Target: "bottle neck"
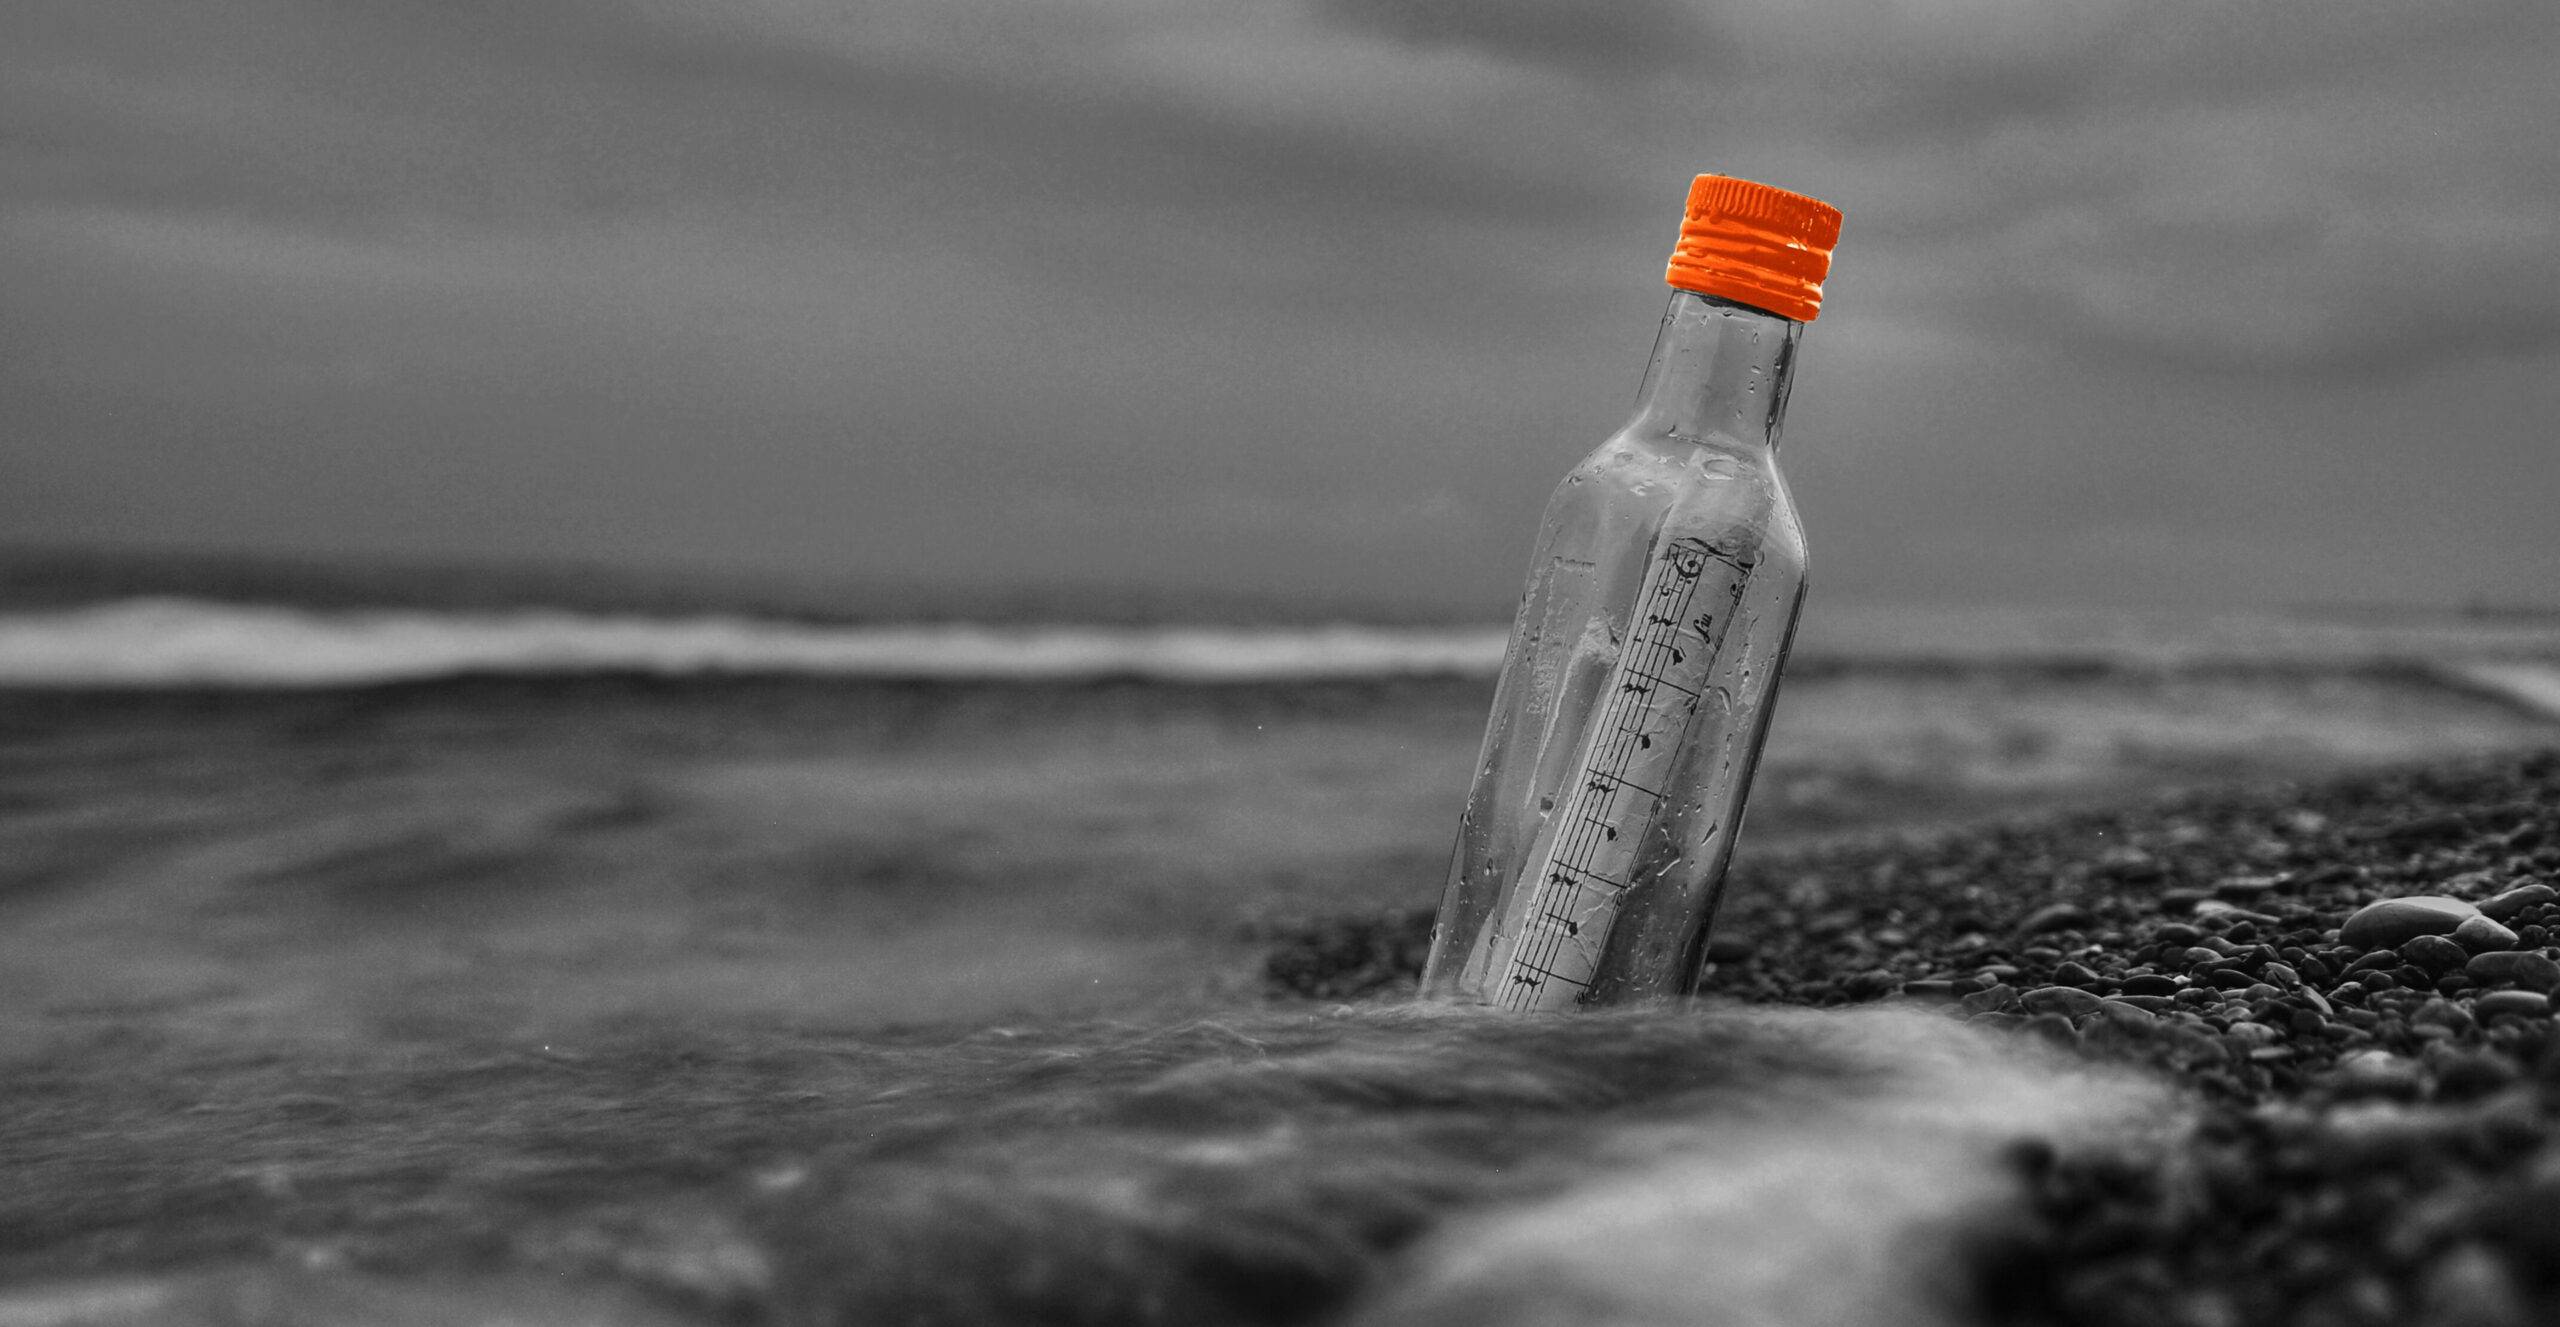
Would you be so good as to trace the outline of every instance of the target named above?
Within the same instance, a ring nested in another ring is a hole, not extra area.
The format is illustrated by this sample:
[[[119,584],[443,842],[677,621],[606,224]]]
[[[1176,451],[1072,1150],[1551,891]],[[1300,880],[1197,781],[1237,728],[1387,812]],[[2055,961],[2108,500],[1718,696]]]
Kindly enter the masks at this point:
[[[1634,430],[1694,442],[1716,436],[1746,445],[1775,447],[1788,398],[1801,323],[1724,299],[1674,290],[1640,388]]]

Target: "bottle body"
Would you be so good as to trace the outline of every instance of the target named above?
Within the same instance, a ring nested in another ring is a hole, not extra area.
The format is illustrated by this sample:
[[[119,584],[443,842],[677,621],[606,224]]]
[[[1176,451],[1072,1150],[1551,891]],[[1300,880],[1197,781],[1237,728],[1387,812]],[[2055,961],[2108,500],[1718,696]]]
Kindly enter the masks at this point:
[[[1617,1003],[1687,990],[1720,893],[1803,594],[1806,544],[1774,452],[1799,324],[1746,306],[1680,291],[1667,311],[1635,418],[1582,461],[1549,500],[1464,814],[1424,979],[1424,995],[1526,1010]]]

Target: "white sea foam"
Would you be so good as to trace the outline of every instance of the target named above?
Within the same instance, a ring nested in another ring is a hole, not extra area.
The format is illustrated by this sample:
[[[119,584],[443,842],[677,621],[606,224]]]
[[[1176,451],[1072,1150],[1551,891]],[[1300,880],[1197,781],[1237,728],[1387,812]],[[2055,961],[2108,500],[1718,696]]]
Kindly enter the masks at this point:
[[[1027,680],[1126,676],[1171,681],[1248,681],[1448,675],[1489,676],[1498,668],[1505,638],[1501,628],[992,626],[968,624],[816,625],[720,616],[662,618],[554,612],[323,611],[174,599],[138,599],[57,611],[0,614],[0,687],[327,687],[421,680],[470,674],[783,674],[882,679]]]
[[[795,675],[850,678],[1020,681],[1121,676],[1164,681],[1234,682],[1439,676],[1490,677],[1499,667],[1506,629],[1497,625],[1457,626],[818,624],[738,615],[660,616],[563,611],[338,610],[172,598],[135,598],[56,610],[0,612],[0,687],[336,687],[483,674]],[[1809,611],[1795,650],[1797,660],[1856,665],[2092,664],[2141,670],[2236,664],[2321,669],[2408,666],[2545,713],[2560,713],[2560,619],[2354,618],[2240,613],[2202,614],[1832,605]]]

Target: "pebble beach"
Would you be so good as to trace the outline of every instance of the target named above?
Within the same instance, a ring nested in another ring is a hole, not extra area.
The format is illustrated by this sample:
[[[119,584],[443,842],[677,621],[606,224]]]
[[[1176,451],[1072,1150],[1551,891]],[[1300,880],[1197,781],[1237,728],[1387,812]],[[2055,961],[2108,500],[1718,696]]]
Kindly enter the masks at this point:
[[[2193,1106],[2192,1124],[2174,1136],[2071,1156],[2021,1149],[2035,1219],[1981,1268],[1989,1319],[2026,1324],[2528,1324],[2560,1317],[2560,1037],[2550,1003],[2560,963],[2560,754],[2547,751],[2165,802],[2138,810],[2016,821],[1934,836],[1883,838],[1761,858],[1736,874],[1722,910],[1701,994],[1710,1005],[1912,1005],[2169,1079]],[[1275,993],[1325,999],[1400,988],[1417,976],[1427,912],[1315,924],[1283,940],[1267,965]]]

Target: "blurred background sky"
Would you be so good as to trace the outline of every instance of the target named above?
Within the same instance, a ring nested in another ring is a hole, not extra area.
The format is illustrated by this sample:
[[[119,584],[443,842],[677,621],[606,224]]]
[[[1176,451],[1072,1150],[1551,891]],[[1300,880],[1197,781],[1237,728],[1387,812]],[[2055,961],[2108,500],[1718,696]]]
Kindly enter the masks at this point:
[[[989,587],[1105,585],[1491,617],[1506,612],[1548,487],[1625,414],[1665,295],[1659,278],[1691,173],[1739,173],[1827,198],[1848,216],[1824,316],[1809,332],[1785,447],[1825,598],[1877,601],[2560,606],[2560,13],[2546,1],[2184,0],[1611,0],[22,0],[0,11],[0,537],[12,542],[434,561],[529,561]]]

